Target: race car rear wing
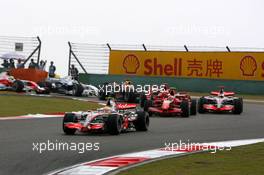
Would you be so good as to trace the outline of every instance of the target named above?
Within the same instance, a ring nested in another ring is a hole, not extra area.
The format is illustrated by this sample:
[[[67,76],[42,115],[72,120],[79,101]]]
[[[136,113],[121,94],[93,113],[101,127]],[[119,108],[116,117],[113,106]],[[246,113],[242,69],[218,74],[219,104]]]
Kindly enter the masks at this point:
[[[236,94],[233,92],[223,92],[223,95],[226,96],[233,96]],[[216,91],[212,91],[211,94],[211,95],[216,96],[220,95],[220,92]]]
[[[134,109],[137,107],[137,104],[131,104],[123,103],[119,103],[117,104],[116,105],[116,109],[119,110]]]

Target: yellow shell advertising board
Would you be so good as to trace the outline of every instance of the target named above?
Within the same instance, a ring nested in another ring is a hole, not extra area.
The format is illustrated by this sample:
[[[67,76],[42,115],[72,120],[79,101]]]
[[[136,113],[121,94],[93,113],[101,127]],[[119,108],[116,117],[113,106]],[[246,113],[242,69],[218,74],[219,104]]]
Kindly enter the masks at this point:
[[[253,80],[264,81],[264,52],[190,52],[168,51],[118,51],[114,50],[110,52],[109,69],[109,74],[116,75],[126,75],[149,76],[181,77],[200,78],[235,80]]]

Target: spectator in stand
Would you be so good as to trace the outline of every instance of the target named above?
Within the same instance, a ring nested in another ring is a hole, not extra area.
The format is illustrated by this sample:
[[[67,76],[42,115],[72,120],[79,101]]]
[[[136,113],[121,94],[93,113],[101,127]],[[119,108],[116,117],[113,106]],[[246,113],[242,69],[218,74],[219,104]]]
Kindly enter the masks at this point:
[[[9,64],[7,60],[4,60],[2,64],[0,64],[4,67],[2,68],[8,69],[9,68]]]
[[[56,67],[54,66],[54,62],[52,61],[50,62],[49,71],[49,76],[50,78],[54,78],[55,76]]]
[[[10,59],[9,66],[10,70],[11,69],[15,68],[15,64],[13,59]]]
[[[20,68],[24,68],[24,64],[23,64],[21,59],[18,59],[17,66],[15,67]]]
[[[45,71],[46,63],[48,61],[45,61],[41,60],[39,65],[39,69]]]
[[[34,69],[38,67],[37,63],[34,62],[34,59],[31,59],[31,61],[28,67],[30,69]]]
[[[79,72],[77,68],[72,64],[70,70],[70,74],[73,79],[78,81],[79,79]]]

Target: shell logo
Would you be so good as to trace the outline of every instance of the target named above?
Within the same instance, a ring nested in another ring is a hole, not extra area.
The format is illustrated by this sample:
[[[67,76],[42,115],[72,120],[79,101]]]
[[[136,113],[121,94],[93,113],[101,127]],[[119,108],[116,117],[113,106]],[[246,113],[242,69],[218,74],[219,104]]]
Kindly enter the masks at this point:
[[[255,59],[251,56],[245,56],[240,62],[240,69],[242,72],[243,76],[254,76],[255,72],[257,69],[257,63]]]
[[[138,59],[135,55],[131,54],[130,54],[126,56],[123,61],[123,67],[126,73],[129,74],[136,74],[140,66],[140,63]]]

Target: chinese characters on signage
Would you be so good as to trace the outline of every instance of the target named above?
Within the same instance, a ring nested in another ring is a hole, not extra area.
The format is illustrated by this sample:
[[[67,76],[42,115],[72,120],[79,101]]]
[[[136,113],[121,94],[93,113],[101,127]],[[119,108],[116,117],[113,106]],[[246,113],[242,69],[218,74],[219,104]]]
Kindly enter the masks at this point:
[[[264,53],[260,52],[251,52],[253,53],[245,52],[176,52],[170,51],[166,52],[162,51],[110,51],[109,74],[122,75],[154,76],[179,77],[199,78],[218,79],[245,80],[264,80]]]
[[[200,77],[204,77],[202,76],[209,77],[213,77],[215,76],[220,78],[223,73],[223,65],[222,61],[215,59],[217,60],[212,60],[212,59],[204,61],[202,60],[198,60],[194,59],[192,60],[187,60],[188,65],[187,70],[188,68],[188,72],[187,76],[189,76],[194,77],[192,76]],[[203,62],[206,62],[206,65],[204,66]]]

